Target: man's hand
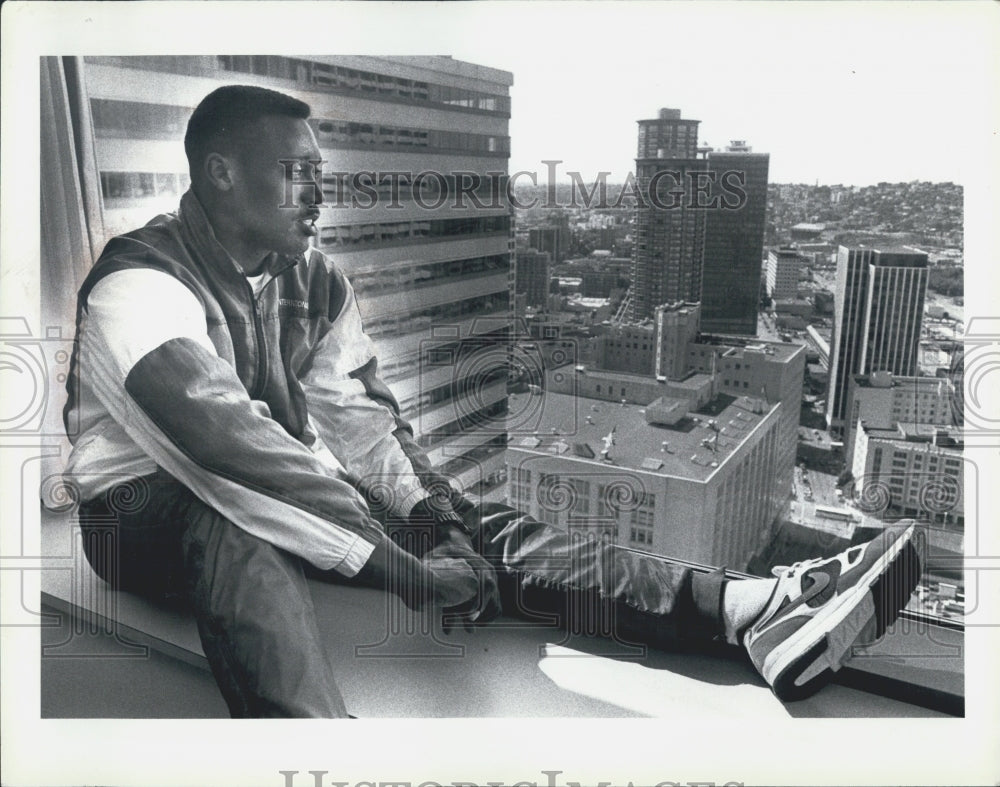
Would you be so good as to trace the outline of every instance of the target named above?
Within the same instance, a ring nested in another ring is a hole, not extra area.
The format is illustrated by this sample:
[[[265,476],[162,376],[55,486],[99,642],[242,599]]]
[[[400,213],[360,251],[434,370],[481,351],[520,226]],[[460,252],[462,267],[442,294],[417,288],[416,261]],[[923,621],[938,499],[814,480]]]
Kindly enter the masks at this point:
[[[458,557],[428,553],[421,562],[430,571],[431,596],[434,606],[444,609],[467,604],[475,601],[479,592],[479,579],[472,567],[464,560]]]
[[[447,634],[455,623],[460,623],[471,632],[474,623],[487,622],[501,613],[500,596],[495,573],[491,565],[473,548],[470,528],[455,511],[446,493],[426,497],[414,506],[408,518],[409,524],[416,532],[429,530],[431,548],[422,554],[419,563],[424,582],[430,583],[416,601],[421,606],[431,603],[444,610],[444,629]]]
[[[447,533],[438,545],[428,552],[421,562],[434,573],[436,583],[445,582],[441,593],[435,587],[435,598],[447,599],[441,602],[445,613],[443,624],[445,633],[449,633],[454,625],[460,623],[468,631],[472,631],[474,623],[489,622],[501,613],[500,595],[495,573],[491,565],[475,551],[468,536],[456,529]]]
[[[444,626],[447,634],[455,622],[460,622],[470,631],[474,622],[487,622],[500,613],[499,593],[493,568],[475,552],[467,536],[456,531],[419,560],[386,538],[377,546],[356,579],[358,583],[396,594],[413,610],[421,610],[431,606],[445,611]]]

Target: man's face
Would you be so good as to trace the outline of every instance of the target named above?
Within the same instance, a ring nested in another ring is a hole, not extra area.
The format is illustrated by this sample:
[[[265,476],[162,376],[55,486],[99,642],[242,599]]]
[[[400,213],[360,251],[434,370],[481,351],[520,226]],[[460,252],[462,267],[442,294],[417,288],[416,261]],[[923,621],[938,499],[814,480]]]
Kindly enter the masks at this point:
[[[250,144],[236,156],[232,193],[237,221],[242,227],[247,246],[263,253],[274,252],[291,255],[300,254],[308,248],[310,238],[317,234],[315,221],[319,216],[318,205],[322,203],[322,184],[318,165],[321,155],[313,133],[306,120],[270,115],[255,122],[249,132]]]

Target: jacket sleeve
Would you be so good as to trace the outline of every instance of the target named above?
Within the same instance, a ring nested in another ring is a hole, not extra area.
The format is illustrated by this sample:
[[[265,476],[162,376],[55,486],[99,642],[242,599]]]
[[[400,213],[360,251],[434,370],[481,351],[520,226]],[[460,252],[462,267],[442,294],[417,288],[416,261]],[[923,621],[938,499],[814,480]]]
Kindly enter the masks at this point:
[[[207,503],[249,533],[306,559],[321,569],[334,569],[350,577],[358,572],[384,535],[364,502],[332,457],[321,458],[291,436],[271,417],[266,403],[251,400],[232,367],[218,356],[207,334],[205,313],[199,299],[177,279],[151,268],[113,272],[98,282],[88,296],[81,326],[81,373],[90,375],[89,383],[111,415],[150,457]]]
[[[424,452],[415,442],[412,427],[401,415],[397,400],[379,375],[374,344],[364,331],[354,292],[346,278],[334,270],[333,275],[340,276],[346,294],[336,313],[331,315],[331,327],[314,347],[308,370],[301,380],[311,420],[322,439],[373,502],[397,516],[406,517],[417,502],[436,492],[451,496],[451,491],[445,478],[433,470]]]

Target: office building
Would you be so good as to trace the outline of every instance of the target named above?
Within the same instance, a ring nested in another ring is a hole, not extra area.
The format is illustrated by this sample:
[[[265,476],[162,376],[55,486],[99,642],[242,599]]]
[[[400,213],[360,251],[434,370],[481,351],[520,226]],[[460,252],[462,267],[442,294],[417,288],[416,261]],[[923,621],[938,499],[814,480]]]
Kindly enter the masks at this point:
[[[899,423],[894,428],[882,429],[862,425],[856,431],[853,452],[848,458],[855,482],[855,498],[861,508],[883,519],[913,518],[959,532],[964,530],[964,471],[962,431],[954,427]]]
[[[853,456],[855,436],[861,426],[879,430],[894,429],[900,423],[940,426],[952,425],[954,412],[953,403],[956,391],[955,383],[947,377],[901,377],[885,371],[853,376],[849,386],[846,411],[849,416],[845,423],[843,440],[847,457]]]
[[[769,540],[773,524],[789,494],[790,486],[778,487],[776,468],[782,455],[779,401],[770,403],[760,397],[718,394],[697,409],[687,400],[661,396],[643,407],[546,392],[534,433],[513,436],[508,451],[508,475],[511,503],[539,518],[560,524],[581,537],[591,537],[707,564],[743,568]],[[510,397],[513,412],[527,409],[521,399],[532,394],[517,394]]]
[[[568,251],[568,228],[554,225],[545,225],[537,227],[530,228],[528,232],[528,245],[535,250],[549,254],[553,263],[557,264],[563,261]]]
[[[951,425],[960,428],[964,426],[964,359],[965,351],[964,346],[960,345],[953,350],[948,372],[948,377],[953,386],[954,395],[951,401]]]
[[[581,271],[581,294],[585,297],[592,297],[609,298],[615,289],[620,289],[620,275],[612,270]]]
[[[712,375],[693,372],[678,380],[659,380],[649,375],[617,371],[611,371],[584,366],[581,370],[556,370],[547,375],[546,390],[556,393],[574,394],[583,398],[602,400],[617,403],[635,404],[644,406],[664,397],[671,400],[685,400],[689,409],[696,410],[707,404],[715,394],[715,382]]]
[[[513,243],[511,213],[504,186],[508,158],[511,73],[441,57],[283,56],[85,57],[84,75],[94,127],[107,236],[141,225],[159,212],[173,210],[189,181],[182,141],[188,117],[201,98],[221,84],[254,84],[279,90],[310,103],[312,125],[324,158],[324,208],[316,244],[348,274],[355,287],[366,328],[378,347],[381,370],[433,461],[469,492],[502,493],[506,400],[504,364],[511,305]]]
[[[734,141],[723,151],[712,151],[707,154],[708,168],[712,172],[713,200],[710,208],[706,210],[701,291],[701,329],[706,332],[753,336],[757,334],[757,317],[759,309],[769,166],[769,154],[755,153],[744,141]],[[737,186],[741,195],[730,190]]]
[[[806,257],[802,255],[793,247],[783,247],[769,250],[766,277],[767,294],[773,301],[784,300],[793,300],[797,298],[800,272],[807,261]]]
[[[639,323],[610,324],[594,340],[593,364],[600,369],[674,380],[684,377],[687,373],[687,345],[697,337],[700,308],[698,303],[677,302],[656,307],[653,318]]]
[[[901,376],[914,376],[917,372],[919,344],[928,273],[927,254],[908,247],[879,249],[866,247],[850,248],[840,246],[838,254],[835,294],[835,324],[832,338],[830,380],[827,402],[827,423],[833,433],[840,435],[845,427],[848,386],[854,375],[885,371]]]
[[[806,353],[806,346],[782,342],[769,342],[731,336],[721,337],[703,335],[688,346],[688,372],[712,374],[717,391],[734,396],[757,396],[767,401],[780,403],[777,452],[774,466],[776,490],[791,490],[796,455]]]
[[[655,320],[639,325],[617,325],[596,340],[605,369],[566,366],[547,376],[544,404],[533,433],[513,441],[507,460],[512,501],[571,525],[574,516],[598,512],[605,518],[595,524],[605,537],[694,560],[729,560],[731,566],[750,560],[758,535],[765,538],[775,517],[784,509],[792,489],[806,348],[796,344],[697,335],[698,304],[678,304],[658,307]],[[616,447],[609,456],[640,475],[628,477],[643,488],[650,525],[637,521],[631,513],[613,517],[601,501],[618,468],[604,464],[592,438],[608,436],[614,426]],[[712,435],[691,435],[693,424],[708,424],[735,454],[717,477],[684,471],[720,458],[701,461],[696,446],[711,447]],[[551,484],[571,487],[574,498],[589,497],[579,510],[544,510]],[[749,418],[766,413],[765,442],[744,452],[741,431]],[[651,364],[668,375],[642,372]],[[607,467],[605,480],[598,478],[601,466]],[[687,531],[696,527],[705,531],[700,536]],[[735,541],[723,547],[727,532]],[[688,457],[688,465],[671,457]]]
[[[654,323],[656,344],[654,353],[655,363],[653,374],[657,379],[676,380],[686,377],[689,371],[689,366],[687,354],[689,346],[697,340],[701,311],[699,303],[676,303],[659,305],[654,312]]]
[[[546,252],[540,252],[532,248],[520,248],[515,251],[515,294],[520,295],[525,295],[525,304],[530,307],[546,309],[549,295],[550,279],[550,255]]]
[[[661,304],[679,301],[697,302],[701,299],[703,254],[706,210],[692,203],[693,185],[705,181],[708,160],[697,158],[697,120],[681,119],[679,109],[662,109],[656,119],[638,121],[638,147],[636,161],[636,183],[644,199],[638,201],[635,220],[631,299],[626,317],[632,323],[653,317],[655,308]]]
[[[599,369],[637,375],[652,375],[655,363],[656,329],[651,320],[638,324],[628,323],[612,324],[604,328],[602,332],[591,341],[593,345],[592,364]]]

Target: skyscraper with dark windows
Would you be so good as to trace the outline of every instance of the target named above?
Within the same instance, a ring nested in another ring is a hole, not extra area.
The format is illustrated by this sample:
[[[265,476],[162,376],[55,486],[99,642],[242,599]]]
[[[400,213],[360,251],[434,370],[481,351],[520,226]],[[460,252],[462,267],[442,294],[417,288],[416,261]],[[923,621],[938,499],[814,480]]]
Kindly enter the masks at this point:
[[[723,151],[711,151],[706,154],[711,177],[713,199],[706,211],[701,292],[701,327],[704,332],[755,336],[757,332],[757,319],[761,281],[769,164],[769,154],[755,153],[744,141],[734,141]]]
[[[631,300],[626,317],[631,323],[653,318],[656,307],[664,303],[682,301],[695,302],[701,300],[703,251],[706,211],[692,204],[693,185],[703,181],[709,162],[698,158],[697,135],[699,121],[681,118],[678,109],[661,109],[657,119],[639,120],[636,166],[637,187],[643,196],[637,206],[633,256]]]
[[[568,240],[569,232],[568,228],[564,228],[553,224],[547,224],[542,226],[530,228],[528,242],[529,247],[540,252],[548,253],[553,264],[558,264],[564,260],[568,252],[569,244]]]
[[[533,248],[518,248],[515,253],[515,294],[525,296],[525,304],[530,307],[546,309],[548,301],[550,282],[550,264],[551,260],[549,252],[540,252]]]
[[[835,292],[835,322],[832,339],[827,407],[827,424],[835,434],[841,434],[846,427],[848,389],[852,376],[886,371],[898,376],[915,376],[918,372],[918,353],[928,274],[926,253],[907,247],[891,248],[841,247],[838,252]]]
[[[303,56],[220,56],[84,57],[83,75],[94,131],[105,237],[140,226],[158,213],[174,209],[189,180],[182,141],[188,117],[202,97],[223,84],[253,84],[278,90],[310,103],[312,125],[324,159],[324,209],[318,223],[317,246],[332,257],[353,282],[365,324],[378,349],[380,368],[433,462],[469,493],[502,494],[507,402],[504,346],[509,335],[513,242],[511,213],[505,186],[509,149],[510,73],[444,57]]]

